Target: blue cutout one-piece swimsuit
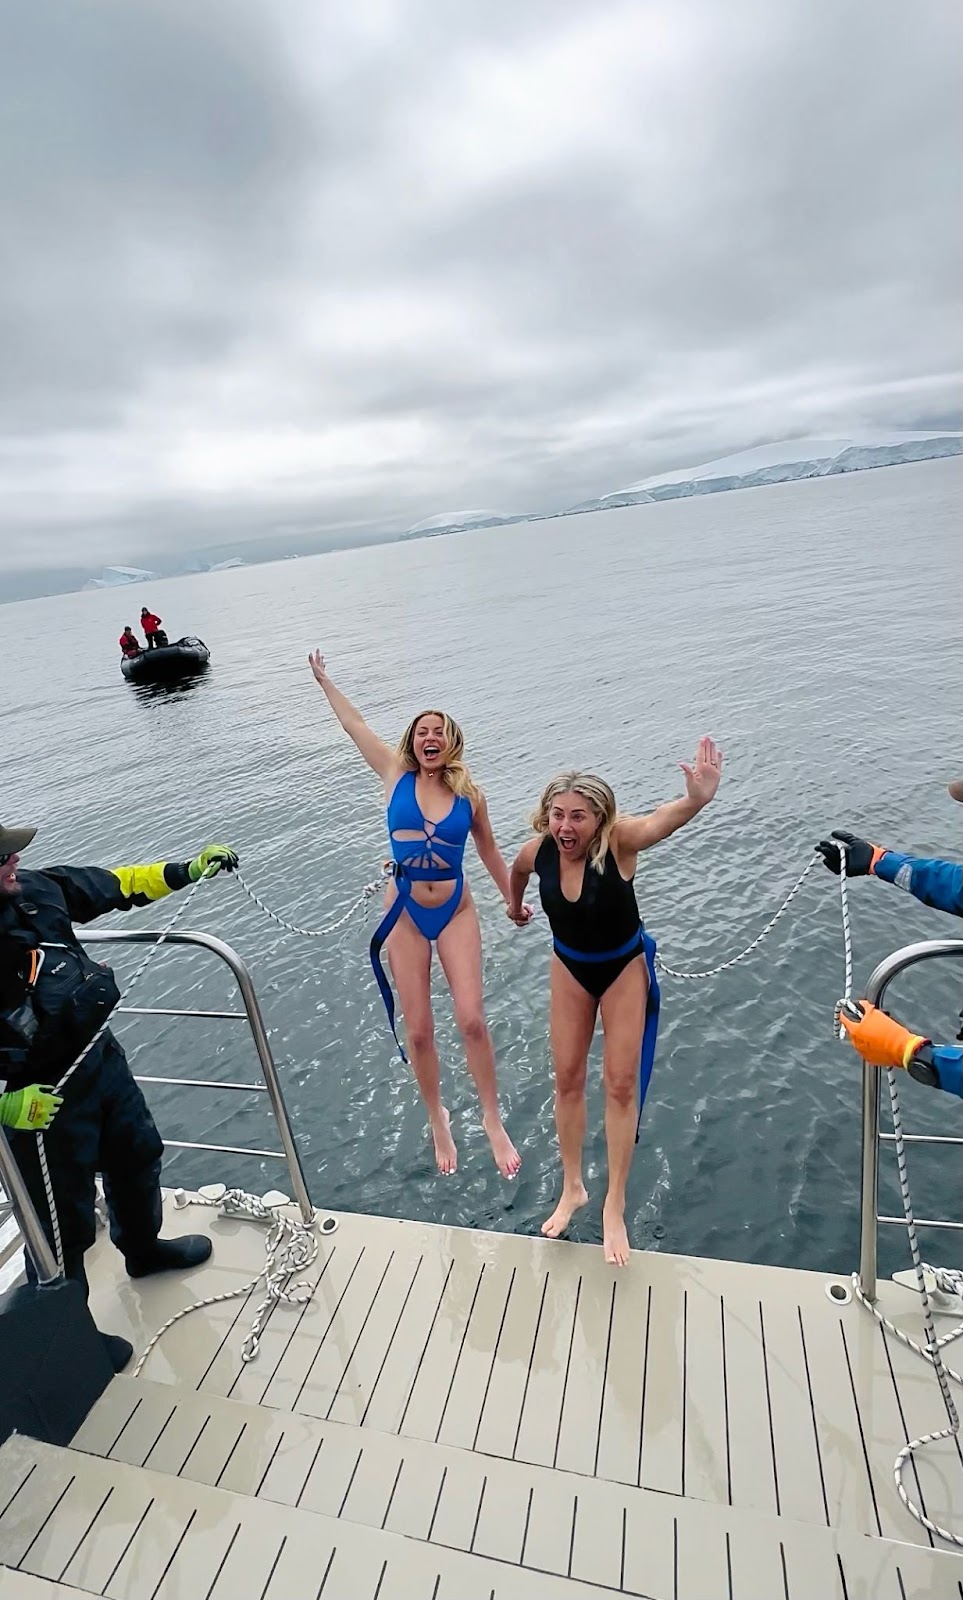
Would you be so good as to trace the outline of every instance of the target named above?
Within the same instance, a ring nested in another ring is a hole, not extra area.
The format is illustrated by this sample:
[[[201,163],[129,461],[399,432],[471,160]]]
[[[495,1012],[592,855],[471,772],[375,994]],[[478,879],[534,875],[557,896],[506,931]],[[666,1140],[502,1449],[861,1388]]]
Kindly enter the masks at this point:
[[[434,942],[454,916],[461,902],[464,883],[463,864],[464,851],[473,818],[472,806],[466,796],[455,796],[450,812],[437,824],[425,818],[417,801],[415,772],[406,770],[396,784],[387,804],[387,822],[394,863],[393,873],[397,895],[371,939],[370,952],[372,965],[401,1058],[408,1061],[396,1031],[394,995],[380,955],[385,942],[404,910],[425,938]],[[416,882],[452,883],[452,895],[441,905],[424,906],[413,898],[410,887]]]

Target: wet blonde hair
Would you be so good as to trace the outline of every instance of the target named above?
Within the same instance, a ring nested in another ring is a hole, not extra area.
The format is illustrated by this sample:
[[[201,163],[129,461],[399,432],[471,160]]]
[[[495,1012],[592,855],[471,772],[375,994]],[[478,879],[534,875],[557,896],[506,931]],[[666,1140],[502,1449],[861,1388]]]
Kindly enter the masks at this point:
[[[549,833],[549,816],[554,801],[564,793],[576,793],[584,799],[599,823],[596,835],[589,849],[587,859],[597,872],[604,873],[605,859],[610,846],[611,833],[618,816],[615,796],[610,786],[597,775],[576,771],[570,771],[556,775],[545,788],[531,820],[536,833],[543,835]]]
[[[427,717],[436,717],[441,720],[443,729],[442,740],[445,763],[443,774],[444,781],[454,794],[465,797],[475,806],[480,800],[481,794],[463,761],[464,737],[460,726],[444,711],[432,709],[422,711],[410,722],[396,748],[396,753],[406,770],[419,771],[419,765],[414,749],[415,732],[420,722]]]

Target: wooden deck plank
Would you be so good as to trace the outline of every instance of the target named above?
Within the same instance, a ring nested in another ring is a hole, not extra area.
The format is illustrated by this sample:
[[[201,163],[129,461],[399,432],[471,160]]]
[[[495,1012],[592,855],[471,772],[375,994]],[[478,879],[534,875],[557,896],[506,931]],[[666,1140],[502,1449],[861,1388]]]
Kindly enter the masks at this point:
[[[618,1590],[622,1580],[622,1548],[624,1497],[600,1480],[580,1480],[573,1508],[572,1525],[569,1542],[569,1560],[567,1572],[569,1576]]]
[[[729,1409],[729,1443],[732,1504],[769,1512],[776,1511],[775,1471],[767,1393],[766,1365],[760,1333],[759,1301],[732,1296],[723,1301],[723,1318],[726,1385]]]
[[[366,1249],[320,1339],[293,1408],[309,1415],[325,1417],[336,1399],[345,1376],[356,1344],[369,1320],[392,1261],[391,1253],[384,1244]],[[308,1340],[312,1338],[312,1320],[306,1316],[298,1337]]]
[[[564,1257],[559,1255],[557,1267],[550,1267],[518,1425],[518,1434],[513,1453],[516,1459],[552,1466],[555,1459],[563,1397],[570,1361],[570,1354],[576,1323],[581,1279],[577,1276],[573,1282]]]
[[[706,1287],[691,1283],[685,1292],[684,1414],[683,1494],[722,1505],[730,1503],[727,1391],[723,1353],[722,1306],[719,1294]],[[735,1395],[735,1420],[741,1425],[740,1396]]]
[[[455,1256],[452,1270],[444,1289],[438,1315],[433,1323],[418,1371],[399,1423],[399,1430],[409,1436],[436,1440],[465,1341],[469,1324],[488,1264],[473,1253]]]
[[[423,1361],[433,1326],[440,1312],[441,1305],[453,1268],[451,1257],[438,1251],[425,1256],[389,1341],[362,1416],[362,1424],[386,1432],[398,1432],[412,1388]]]
[[[401,1445],[394,1440],[386,1441],[386,1448],[378,1449],[378,1441],[370,1434],[358,1434],[355,1429],[355,1435],[365,1447],[340,1510],[339,1516],[374,1527],[383,1527],[397,1476]]]
[[[846,1360],[840,1312],[827,1304],[827,1311],[807,1305],[801,1307],[802,1326],[831,1525],[835,1527],[854,1527],[879,1534],[881,1530],[872,1481],[864,1456],[861,1416],[855,1401]]]
[[[42,1470],[37,1467],[35,1453],[30,1449],[31,1441],[14,1436],[4,1447],[4,1473],[0,1485],[0,1505],[4,1508],[0,1517],[0,1559],[10,1566],[20,1566],[36,1540],[42,1537],[56,1508],[69,1491],[83,1464],[83,1458],[62,1455],[46,1462]]]
[[[420,1453],[411,1456],[407,1453],[408,1441],[402,1441],[402,1466],[384,1523],[385,1530],[428,1541],[436,1506],[442,1492],[445,1467],[440,1459],[426,1465]]]
[[[346,1239],[333,1246],[312,1305],[304,1309],[304,1316],[293,1331],[279,1360],[270,1368],[258,1402],[266,1406],[295,1411],[302,1387],[323,1341],[336,1319],[340,1305],[364,1259],[365,1245]]]
[[[647,1333],[652,1284],[640,1275],[634,1278],[620,1275],[617,1279],[607,1367],[594,1471],[599,1477],[634,1485],[638,1482],[642,1397]]]
[[[404,1309],[414,1289],[418,1273],[423,1269],[424,1259],[420,1254],[411,1258],[408,1253],[395,1251],[371,1308],[370,1313],[341,1379],[328,1413],[332,1420],[360,1426]]]
[[[483,1505],[487,1484],[487,1474],[483,1460],[461,1451],[446,1455],[442,1479],[434,1509],[430,1535],[431,1541],[467,1552],[471,1549]]]
[[[682,1492],[684,1391],[683,1345],[684,1288],[682,1280],[663,1274],[654,1282],[647,1336],[640,1458],[640,1486],[678,1495]]]
[[[480,1452],[510,1458],[514,1449],[528,1378],[532,1352],[543,1309],[549,1268],[536,1267],[534,1261],[515,1266],[515,1277],[498,1343],[497,1358],[493,1365],[474,1446]]]
[[[679,1517],[675,1538],[676,1600],[730,1600],[729,1557],[726,1537],[727,1527],[725,1514],[712,1503],[685,1501],[685,1513]]]
[[[911,1543],[932,1544],[928,1535],[903,1507],[893,1484],[893,1462],[906,1441],[897,1393],[892,1379],[881,1325],[855,1302],[841,1313],[840,1322],[847,1366],[855,1391],[878,1513],[883,1536]],[[925,1432],[945,1425],[945,1415],[937,1379],[920,1357],[914,1356],[924,1378],[928,1378],[931,1386],[931,1419]],[[952,1517],[953,1512],[945,1497],[950,1482],[942,1480],[942,1493],[937,1493],[937,1480],[927,1484],[931,1499]],[[963,1503],[963,1474],[957,1458],[952,1476],[959,1504]],[[919,1502],[918,1474],[910,1467],[906,1473],[906,1488]],[[935,1447],[930,1459],[934,1466],[943,1455],[940,1447]],[[920,1462],[925,1464],[928,1452],[923,1450]],[[920,1465],[924,1475],[928,1473],[928,1465]]]
[[[732,1518],[728,1533],[728,1561],[731,1574],[732,1600],[784,1600],[784,1579],[777,1525],[771,1524],[764,1530],[746,1518]]]
[[[520,1564],[527,1517],[528,1495],[520,1491],[520,1485],[516,1474],[497,1469],[497,1464],[493,1463],[488,1475],[486,1490],[474,1535],[473,1548],[476,1553],[514,1564]]]
[[[634,1595],[652,1596],[652,1600],[676,1600],[675,1549],[676,1535],[673,1500],[670,1496],[643,1495],[633,1498],[631,1509],[624,1520],[622,1534],[622,1561],[623,1585],[626,1591]],[[779,1600],[778,1596],[766,1600]]]
[[[169,1384],[145,1390],[137,1407],[133,1408],[127,1421],[118,1432],[111,1450],[112,1458],[140,1467],[173,1419],[177,1408],[177,1393]]]
[[[468,1449],[473,1448],[478,1431],[492,1373],[497,1361],[502,1328],[516,1280],[516,1271],[506,1263],[487,1266],[474,1299],[455,1367],[434,1437],[439,1442]]]
[[[611,1267],[605,1275],[586,1274],[581,1279],[568,1363],[554,1463],[559,1469],[593,1475],[596,1466],[604,1390],[610,1350],[610,1336],[614,1310],[616,1286],[615,1271]]]
[[[828,1527],[829,1515],[823,1489],[822,1468],[816,1423],[810,1398],[808,1366],[801,1333],[799,1308],[795,1293],[791,1298],[770,1294],[760,1301],[760,1347],[763,1357],[771,1417],[776,1509],[783,1516]]]
[[[576,1498],[581,1481],[567,1474],[558,1474],[552,1479],[552,1493],[540,1493],[536,1487],[527,1511],[527,1524],[524,1541],[524,1565],[545,1572],[568,1576],[572,1545],[572,1532],[576,1518]]]

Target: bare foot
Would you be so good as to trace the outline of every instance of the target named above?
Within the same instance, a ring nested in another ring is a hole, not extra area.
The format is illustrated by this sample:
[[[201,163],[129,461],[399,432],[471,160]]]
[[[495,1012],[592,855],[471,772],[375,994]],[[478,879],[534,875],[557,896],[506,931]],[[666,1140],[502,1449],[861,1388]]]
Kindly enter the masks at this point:
[[[574,1212],[588,1202],[589,1196],[581,1180],[576,1187],[563,1189],[563,1194],[554,1212],[542,1225],[541,1231],[544,1236],[551,1238],[558,1238],[568,1230]]]
[[[450,1118],[447,1110],[442,1106],[439,1121],[431,1121],[431,1130],[433,1138],[435,1157],[438,1170],[442,1175],[452,1175],[457,1169],[457,1150],[450,1129]]]
[[[630,1248],[624,1218],[624,1209],[607,1201],[603,1208],[603,1240],[604,1258],[607,1263],[622,1266],[627,1264],[630,1254]]]
[[[507,1179],[514,1178],[520,1169],[521,1159],[500,1119],[483,1118],[483,1126],[489,1141],[496,1164],[502,1176]]]

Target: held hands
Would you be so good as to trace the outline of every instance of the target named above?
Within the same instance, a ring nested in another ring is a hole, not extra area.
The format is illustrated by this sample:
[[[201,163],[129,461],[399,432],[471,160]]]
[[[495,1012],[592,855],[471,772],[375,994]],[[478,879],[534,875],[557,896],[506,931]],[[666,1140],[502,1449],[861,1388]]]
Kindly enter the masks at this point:
[[[846,878],[867,875],[870,871],[876,856],[882,853],[877,847],[849,832],[834,829],[829,839],[820,841],[816,847],[817,853],[821,855],[827,868],[836,876],[840,875],[842,853],[836,840],[845,844]]]
[[[40,1132],[48,1128],[63,1102],[62,1097],[56,1094],[51,1085],[41,1086],[36,1084],[22,1089],[0,1094],[0,1123],[15,1130]]]
[[[709,803],[717,791],[722,775],[723,754],[710,737],[704,736],[700,740],[691,766],[680,762],[681,769],[685,772],[687,797],[700,808]]]
[[[919,1048],[930,1041],[921,1036],[914,1035],[900,1023],[865,1000],[840,1006],[839,1020],[855,1049],[869,1065],[880,1067],[907,1068]]]
[[[525,927],[533,917],[533,908],[529,905],[523,903],[516,911],[510,904],[506,904],[506,914],[509,920],[517,927]]]
[[[238,855],[232,848],[218,844],[213,844],[204,848],[196,858],[188,864],[188,873],[191,883],[197,882],[204,875],[213,877],[222,869],[232,873],[239,865]]]

